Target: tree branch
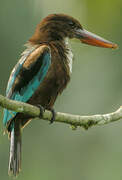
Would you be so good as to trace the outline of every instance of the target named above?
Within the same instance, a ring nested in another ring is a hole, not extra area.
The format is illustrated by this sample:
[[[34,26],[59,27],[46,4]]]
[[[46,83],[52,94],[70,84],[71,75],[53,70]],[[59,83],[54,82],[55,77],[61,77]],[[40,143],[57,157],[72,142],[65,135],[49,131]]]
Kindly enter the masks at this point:
[[[57,112],[55,121],[58,122],[69,124],[72,126],[72,129],[76,129],[78,126],[83,127],[86,129],[87,129],[90,127],[98,125],[99,126],[107,124],[122,119],[122,105],[118,110],[112,113],[100,115],[83,116],[77,115],[72,115],[70,114]],[[38,117],[38,119],[40,114],[40,110],[38,107],[30,105],[30,104],[25,103],[11,100],[1,95],[0,96],[0,106],[7,109],[14,111],[19,112],[30,115],[31,116],[34,118]],[[50,120],[52,115],[51,112],[46,110],[43,114],[43,120]]]

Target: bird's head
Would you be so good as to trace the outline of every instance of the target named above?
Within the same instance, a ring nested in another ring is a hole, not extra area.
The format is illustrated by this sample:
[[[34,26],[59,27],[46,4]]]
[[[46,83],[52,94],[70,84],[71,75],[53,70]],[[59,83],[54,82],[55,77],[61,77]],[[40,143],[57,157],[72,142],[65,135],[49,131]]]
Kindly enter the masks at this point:
[[[117,45],[102,38],[84,29],[79,22],[74,18],[70,16],[62,14],[52,14],[50,15],[49,15],[40,22],[37,26],[36,30],[34,34],[29,41],[33,43],[39,43],[55,41],[59,41],[63,40],[68,37],[69,38],[74,38],[78,39],[83,43],[89,44],[90,45],[102,47],[109,48],[117,48]]]

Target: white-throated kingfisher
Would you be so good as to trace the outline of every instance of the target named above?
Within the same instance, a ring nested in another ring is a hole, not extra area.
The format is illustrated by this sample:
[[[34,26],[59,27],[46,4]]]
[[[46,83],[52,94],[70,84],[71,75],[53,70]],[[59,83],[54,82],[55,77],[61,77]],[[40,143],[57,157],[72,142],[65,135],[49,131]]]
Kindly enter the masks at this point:
[[[45,109],[51,110],[53,115],[52,122],[54,119],[54,115],[53,106],[55,102],[57,97],[66,87],[70,79],[70,75],[72,71],[72,59],[73,57],[72,52],[69,47],[67,39],[70,38],[70,39],[74,38],[78,39],[82,42],[90,45],[108,48],[116,48],[117,45],[102,38],[96,35],[85,30],[77,20],[67,15],[61,14],[51,14],[45,18],[38,24],[34,34],[29,40],[26,45],[26,50],[22,54],[20,59],[12,71],[9,79],[6,92],[6,96],[10,99],[29,103],[30,104],[38,106],[39,105]],[[15,176],[19,173],[21,164],[21,129],[28,123],[31,118],[30,116],[15,112],[5,109],[3,122],[9,134],[10,140],[10,150],[9,169],[9,173]],[[42,113],[41,108],[40,109],[40,113]]]

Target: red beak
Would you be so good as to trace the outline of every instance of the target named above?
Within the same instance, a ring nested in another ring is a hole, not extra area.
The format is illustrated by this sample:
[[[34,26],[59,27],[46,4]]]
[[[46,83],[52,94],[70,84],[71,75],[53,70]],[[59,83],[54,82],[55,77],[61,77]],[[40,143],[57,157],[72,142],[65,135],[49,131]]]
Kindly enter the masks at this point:
[[[87,31],[88,30],[83,29],[79,29],[75,31],[76,38],[77,38],[83,43],[88,44],[94,46],[102,47],[107,48],[111,48],[115,49],[119,46],[118,45],[102,38],[101,37],[96,35],[92,33]]]

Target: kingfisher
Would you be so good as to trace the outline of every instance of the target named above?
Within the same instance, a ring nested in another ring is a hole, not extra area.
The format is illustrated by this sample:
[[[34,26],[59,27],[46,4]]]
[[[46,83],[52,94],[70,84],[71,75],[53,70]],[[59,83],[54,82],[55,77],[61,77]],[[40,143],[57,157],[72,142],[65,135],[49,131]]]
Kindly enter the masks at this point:
[[[11,72],[6,91],[6,97],[13,100],[24,102],[40,107],[40,115],[42,115],[44,109],[50,110],[52,113],[51,124],[55,119],[55,112],[53,108],[55,102],[57,98],[62,92],[66,87],[70,80],[70,76],[72,72],[72,65],[73,55],[68,43],[68,39],[75,38],[79,40],[83,43],[94,46],[117,49],[117,45],[100,37],[84,29],[78,20],[68,15],[62,14],[51,14],[42,20],[37,26],[35,32],[26,44],[26,50],[22,54],[20,59]],[[5,109],[4,112],[3,123],[9,135],[10,141],[10,151],[9,166],[8,170],[9,174],[17,176],[20,171],[21,167],[21,138],[22,130],[30,121],[32,117],[31,116]]]

